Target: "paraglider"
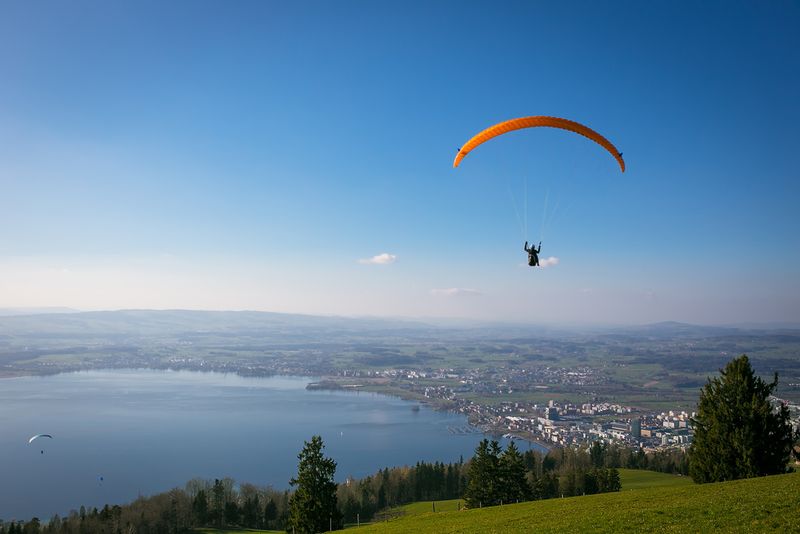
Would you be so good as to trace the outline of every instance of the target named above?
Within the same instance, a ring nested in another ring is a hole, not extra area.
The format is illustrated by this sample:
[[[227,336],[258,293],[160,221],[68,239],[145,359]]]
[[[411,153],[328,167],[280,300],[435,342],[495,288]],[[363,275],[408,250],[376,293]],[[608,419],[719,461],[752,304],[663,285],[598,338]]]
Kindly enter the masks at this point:
[[[524,245],[524,249],[528,254],[528,265],[532,267],[539,266],[539,260],[538,255],[541,251],[541,242],[539,242],[538,250],[534,245],[529,248],[527,240]]]
[[[34,443],[32,442],[40,438],[46,438],[53,439],[52,435],[46,434],[39,434],[32,436],[29,440],[29,444]],[[44,452],[42,448],[41,453],[42,455]]]
[[[609,140],[590,128],[577,122],[562,118],[547,116],[530,116],[504,121],[485,129],[474,136],[458,149],[456,156],[453,162],[453,168],[457,168],[463,159],[474,149],[480,145],[494,138],[515,130],[538,127],[544,127],[557,128],[579,134],[598,144],[611,154],[616,160],[622,172],[625,172],[625,163],[620,152]],[[539,266],[538,254],[541,250],[541,240],[537,248],[533,246],[529,247],[527,240],[523,248],[528,254],[528,266]]]
[[[493,138],[518,129],[538,127],[546,127],[557,128],[573,132],[582,135],[603,147],[616,159],[623,173],[625,169],[625,164],[621,154],[611,142],[595,131],[577,122],[562,118],[545,116],[531,116],[508,120],[489,127],[475,135],[460,148],[453,163],[454,168],[458,167],[465,156],[476,147]]]

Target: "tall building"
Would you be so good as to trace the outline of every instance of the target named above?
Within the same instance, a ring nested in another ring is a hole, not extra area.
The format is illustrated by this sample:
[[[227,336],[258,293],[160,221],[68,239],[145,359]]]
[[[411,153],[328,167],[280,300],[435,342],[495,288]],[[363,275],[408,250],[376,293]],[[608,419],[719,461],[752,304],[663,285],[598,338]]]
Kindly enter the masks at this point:
[[[636,418],[631,420],[631,436],[636,439],[641,439],[641,419]]]

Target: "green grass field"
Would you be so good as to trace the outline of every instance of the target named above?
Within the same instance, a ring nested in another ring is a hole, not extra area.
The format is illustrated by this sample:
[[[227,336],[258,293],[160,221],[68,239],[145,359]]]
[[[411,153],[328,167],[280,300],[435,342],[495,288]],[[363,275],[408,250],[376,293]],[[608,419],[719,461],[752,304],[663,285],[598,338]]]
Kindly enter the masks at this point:
[[[692,479],[688,477],[643,470],[625,469],[619,469],[621,485],[623,491],[653,487],[676,486],[682,486],[693,485]]]
[[[365,533],[472,533],[585,532],[655,531],[662,532],[759,532],[763,531],[800,532],[800,473],[714,484],[699,485],[669,482],[662,484],[666,479],[656,480],[657,486],[651,486],[658,473],[642,475],[637,482],[628,472],[629,487],[639,483],[640,489],[616,493],[549,500],[473,510],[410,515],[386,522],[365,526],[360,529]]]
[[[623,491],[653,487],[684,486],[693,484],[690,478],[650,471],[627,469],[619,469]],[[396,517],[418,515],[428,513],[457,511],[464,508],[464,499],[454,499],[441,501],[423,501],[392,508],[387,515]]]
[[[425,501],[417,502],[391,509],[404,515],[418,515],[426,513],[432,513],[435,505],[435,512],[449,512],[458,510],[464,508],[464,503],[463,499],[452,499],[454,500],[434,501]]]
[[[194,529],[193,532],[200,534],[285,534],[285,531],[269,530],[244,529],[238,530],[217,529],[209,528],[202,528],[200,529]]]

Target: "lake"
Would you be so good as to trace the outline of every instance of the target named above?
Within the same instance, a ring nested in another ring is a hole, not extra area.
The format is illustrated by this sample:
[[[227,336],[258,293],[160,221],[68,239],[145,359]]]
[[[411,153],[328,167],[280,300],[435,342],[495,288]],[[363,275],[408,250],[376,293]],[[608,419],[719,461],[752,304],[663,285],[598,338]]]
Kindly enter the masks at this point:
[[[7,520],[37,518],[47,521],[55,512],[63,516],[71,509],[129,502],[139,496],[165,491],[198,477],[208,479],[230,477],[234,480],[285,489],[296,472],[297,458],[305,440],[318,433],[324,439],[326,455],[338,461],[336,480],[369,475],[383,467],[412,464],[420,460],[450,462],[469,458],[483,434],[454,434],[450,429],[467,427],[465,416],[435,411],[413,402],[367,392],[305,390],[311,377],[246,378],[233,374],[149,370],[108,370],[0,380],[0,518]],[[41,438],[29,444],[28,437],[42,433],[52,434],[53,439]],[[536,445],[519,442],[521,450]]]

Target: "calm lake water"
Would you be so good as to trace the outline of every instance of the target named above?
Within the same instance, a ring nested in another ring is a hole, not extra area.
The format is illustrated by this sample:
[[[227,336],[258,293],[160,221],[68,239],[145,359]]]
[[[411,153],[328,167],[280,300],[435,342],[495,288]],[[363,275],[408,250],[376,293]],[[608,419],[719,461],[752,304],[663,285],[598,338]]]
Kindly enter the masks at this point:
[[[323,436],[327,455],[338,461],[337,480],[368,475],[383,467],[412,464],[420,460],[448,462],[470,457],[483,434],[453,434],[449,428],[467,426],[466,418],[457,414],[437,412],[400,399],[364,392],[309,391],[304,388],[311,379],[304,377],[246,378],[231,374],[143,370],[113,370],[0,380],[0,519],[39,517],[42,521],[80,507],[129,502],[137,497],[183,486],[189,479],[231,477],[238,481],[287,489],[290,477],[296,473],[297,454],[314,433]],[[41,438],[28,445],[28,437],[41,433],[53,434],[54,439]],[[528,448],[527,442],[519,442],[520,449]]]

